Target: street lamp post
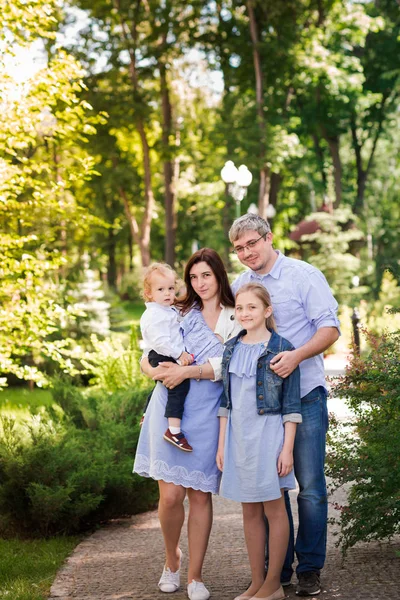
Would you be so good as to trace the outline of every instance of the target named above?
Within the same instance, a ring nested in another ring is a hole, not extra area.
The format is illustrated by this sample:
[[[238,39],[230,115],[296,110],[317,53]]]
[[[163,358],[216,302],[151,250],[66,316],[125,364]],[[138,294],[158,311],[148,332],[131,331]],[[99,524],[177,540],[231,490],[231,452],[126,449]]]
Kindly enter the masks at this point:
[[[354,305],[351,319],[352,323],[353,333],[353,339],[356,353],[360,356],[360,314],[357,306]],[[352,277],[352,285],[355,290],[359,287],[360,279],[358,275]]]
[[[247,193],[247,189],[251,183],[252,179],[252,175],[246,165],[240,165],[238,169],[232,161],[227,161],[221,171],[221,177],[226,186],[227,193],[234,199],[236,207],[236,218],[240,217],[241,211],[241,202]]]

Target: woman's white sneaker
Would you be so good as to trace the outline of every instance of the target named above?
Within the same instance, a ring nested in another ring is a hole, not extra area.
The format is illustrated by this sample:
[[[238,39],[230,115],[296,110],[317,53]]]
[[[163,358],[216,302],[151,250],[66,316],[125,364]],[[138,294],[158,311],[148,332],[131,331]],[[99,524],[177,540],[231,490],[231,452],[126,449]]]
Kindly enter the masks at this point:
[[[182,553],[180,550],[180,554],[179,567],[176,572],[172,572],[168,567],[164,567],[162,575],[158,583],[158,586],[161,591],[167,593],[172,593],[178,590],[180,586],[180,570],[182,558]]]
[[[203,582],[199,582],[192,579],[192,582],[188,584],[187,589],[188,596],[190,600],[208,600],[210,597],[210,593],[205,586]]]

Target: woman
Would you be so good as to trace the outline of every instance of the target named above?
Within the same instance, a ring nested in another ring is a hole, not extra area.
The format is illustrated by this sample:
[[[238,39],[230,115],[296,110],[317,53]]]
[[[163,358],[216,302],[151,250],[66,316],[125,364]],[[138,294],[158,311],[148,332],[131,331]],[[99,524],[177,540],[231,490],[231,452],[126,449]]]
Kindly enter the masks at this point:
[[[217,416],[223,383],[213,381],[219,374],[223,347],[222,343],[239,332],[240,328],[234,319],[234,300],[222,260],[214,250],[205,248],[196,252],[188,261],[185,271],[186,296],[178,303],[183,317],[182,326],[186,350],[195,355],[196,362],[189,366],[181,366],[169,363],[152,370],[145,359],[143,366],[145,373],[164,382],[157,384],[145,416],[138,444],[134,467],[134,471],[141,475],[154,478],[159,482],[159,517],[165,545],[166,559],[164,570],[158,585],[162,592],[175,592],[180,586],[180,567],[182,554],[179,548],[180,533],[184,520],[183,502],[187,493],[189,499],[188,538],[189,545],[188,594],[190,600],[207,600],[210,594],[202,581],[202,567],[212,524],[212,494],[218,491],[220,476],[215,460],[218,445],[219,425]],[[182,429],[191,441],[194,449],[191,453],[180,452],[172,444],[165,444],[162,433],[166,430],[165,405],[167,398],[167,390],[181,383],[185,379],[190,379],[190,389],[185,401]]]

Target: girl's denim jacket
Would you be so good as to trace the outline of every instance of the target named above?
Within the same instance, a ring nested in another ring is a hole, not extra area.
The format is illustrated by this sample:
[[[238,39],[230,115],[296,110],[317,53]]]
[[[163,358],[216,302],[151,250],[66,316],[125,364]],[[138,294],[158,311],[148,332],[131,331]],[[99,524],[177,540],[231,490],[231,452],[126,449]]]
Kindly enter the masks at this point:
[[[257,360],[256,387],[255,391],[257,411],[259,415],[270,414],[283,414],[283,422],[289,421],[298,423],[302,423],[300,388],[300,371],[298,366],[286,379],[279,376],[270,368],[270,360],[280,352],[294,349],[293,345],[286,339],[278,335],[275,331],[271,331],[271,337],[265,350]],[[237,336],[226,343],[222,361],[222,369],[223,391],[220,398],[220,405],[218,416],[227,418],[231,406],[229,372],[229,364],[236,345],[242,336],[246,334],[246,330],[242,330]]]

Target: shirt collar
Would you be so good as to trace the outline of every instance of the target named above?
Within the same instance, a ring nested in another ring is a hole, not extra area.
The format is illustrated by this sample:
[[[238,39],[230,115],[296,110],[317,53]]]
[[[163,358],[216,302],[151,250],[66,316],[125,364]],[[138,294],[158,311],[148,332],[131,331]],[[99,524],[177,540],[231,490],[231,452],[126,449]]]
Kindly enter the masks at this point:
[[[177,310],[175,306],[166,306],[159,304],[155,302],[145,302],[146,309],[147,308],[158,308],[165,311],[169,311],[172,309],[176,311]]]
[[[273,266],[270,272],[263,274],[259,274],[256,272],[250,270],[250,278],[255,281],[261,281],[268,276],[270,276],[275,279],[279,279],[285,257],[283,253],[278,250],[274,250],[278,257]]]

